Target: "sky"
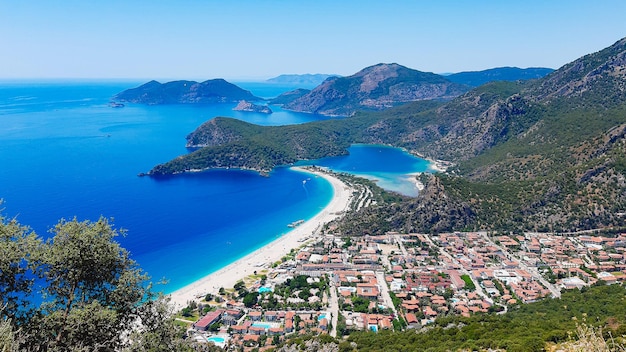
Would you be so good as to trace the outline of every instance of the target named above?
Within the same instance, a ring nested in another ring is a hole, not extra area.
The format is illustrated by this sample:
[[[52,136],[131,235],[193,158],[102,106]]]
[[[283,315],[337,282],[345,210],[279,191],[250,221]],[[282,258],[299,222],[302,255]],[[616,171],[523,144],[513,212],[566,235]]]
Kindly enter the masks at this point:
[[[481,0],[397,0],[393,1],[347,0],[286,0],[280,1],[258,0],[180,0],[172,1],[150,0],[62,0],[0,0],[0,79],[66,78],[145,79],[190,79],[199,81],[216,78],[235,80],[261,80],[284,74],[318,73],[351,75],[366,67],[380,63],[396,63],[422,71],[441,73],[472,71],[504,66],[557,68],[586,54],[598,51],[626,36],[626,1],[622,0]]]

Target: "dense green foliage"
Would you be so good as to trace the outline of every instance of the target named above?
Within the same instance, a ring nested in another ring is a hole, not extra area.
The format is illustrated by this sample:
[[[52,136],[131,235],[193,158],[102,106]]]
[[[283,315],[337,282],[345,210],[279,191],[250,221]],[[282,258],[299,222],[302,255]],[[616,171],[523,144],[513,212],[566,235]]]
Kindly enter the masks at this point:
[[[205,123],[187,137],[189,147],[201,147],[200,149],[157,166],[150,171],[150,175],[165,175],[194,170],[202,170],[212,168],[241,168],[268,172],[277,166],[290,164],[300,160],[311,160],[329,156],[347,155],[347,147],[355,143],[369,143],[373,141],[363,131],[381,118],[375,113],[364,113],[350,118],[313,122],[299,125],[277,126],[259,126],[232,118],[218,117]],[[420,102],[411,104],[411,111],[418,112],[430,109],[439,104],[435,102]]]
[[[0,305],[0,351],[108,351],[117,350],[140,351],[191,351],[194,347],[181,339],[182,333],[173,322],[171,308],[167,301],[152,292],[146,275],[115,240],[120,234],[107,219],[102,218],[95,222],[73,220],[69,221],[62,220],[51,230],[52,236],[48,240],[44,240],[14,219],[10,220],[0,217]]]
[[[617,337],[626,334],[626,290],[621,285],[592,287],[581,291],[575,290],[565,292],[560,299],[546,299],[539,302],[517,306],[506,314],[502,315],[493,314],[473,316],[469,318],[457,317],[439,318],[433,327],[420,332],[410,331],[397,333],[384,331],[377,334],[364,332],[352,333],[349,340],[357,343],[359,351],[408,351],[441,351],[493,349],[505,349],[509,351],[542,351],[546,344],[552,342],[563,342],[575,334],[577,323],[585,323],[603,328],[604,333]]]
[[[285,342],[286,346],[299,345],[301,350],[309,350],[304,347],[324,344],[333,345],[341,351],[427,351],[431,352],[456,351],[500,350],[513,351],[544,351],[549,344],[565,342],[577,338],[577,326],[582,325],[601,328],[605,339],[615,338],[614,342],[623,349],[624,344],[623,337],[626,332],[626,289],[620,285],[587,287],[581,291],[575,290],[564,292],[560,299],[546,299],[538,302],[517,306],[507,313],[502,315],[492,313],[472,316],[468,318],[453,316],[437,319],[434,324],[417,331],[411,330],[396,332],[385,330],[374,333],[370,331],[362,331],[352,332],[346,341],[337,340],[327,337],[312,342],[313,337],[298,337]]]

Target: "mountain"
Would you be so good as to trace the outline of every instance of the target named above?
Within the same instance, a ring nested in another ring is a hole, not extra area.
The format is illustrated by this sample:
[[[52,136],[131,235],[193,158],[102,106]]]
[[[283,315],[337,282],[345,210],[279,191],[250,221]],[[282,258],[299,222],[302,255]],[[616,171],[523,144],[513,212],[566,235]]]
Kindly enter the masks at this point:
[[[168,82],[163,84],[153,80],[138,87],[126,90],[114,96],[112,100],[125,102],[154,105],[161,104],[181,104],[204,103],[218,103],[237,102],[241,100],[246,100],[257,101],[262,99],[254,96],[252,93],[222,79],[212,79],[200,83],[193,81],[176,81]]]
[[[449,80],[453,82],[470,86],[475,87],[494,81],[514,81],[536,79],[543,77],[554,71],[554,69],[548,68],[528,68],[524,69],[515,67],[501,67],[480,71],[474,71],[460,72],[444,76]]]
[[[570,231],[621,228],[626,226],[626,51],[626,39],[622,39],[610,47],[575,60],[541,79],[525,83],[495,82],[480,87],[438,108],[418,114],[407,112],[408,107],[402,112],[386,111],[387,116],[370,128],[366,140],[394,144],[430,157],[454,161],[457,165],[447,173],[424,179],[427,189],[417,198],[402,204],[366,210],[376,215],[352,217],[342,227],[349,235],[353,227],[375,232],[379,229],[394,229],[400,231],[441,231],[468,229],[523,231]]]
[[[276,105],[283,105],[291,102],[309,93],[310,91],[311,90],[299,88],[294,90],[283,93],[277,97],[269,100],[269,104]]]
[[[574,61],[538,80],[508,82],[502,81],[485,84],[449,101],[433,100],[414,101],[382,111],[358,112],[351,117],[292,126],[262,127],[220,118],[199,127],[192,135],[200,137],[189,140],[190,145],[204,148],[154,168],[151,174],[175,173],[187,170],[229,166],[265,170],[297,160],[345,154],[348,146],[354,143],[374,143],[392,145],[434,159],[448,160],[454,164],[447,173],[420,176],[426,187],[418,197],[407,201],[371,206],[345,218],[339,228],[345,235],[359,235],[393,230],[403,232],[472,230],[535,231],[570,231],[626,227],[626,39],[622,39],[610,47]],[[330,79],[303,98],[327,85],[325,92],[331,92],[330,87],[343,87],[345,92],[362,93],[353,87],[391,85],[383,79],[376,81],[352,77]],[[388,74],[387,65],[377,65],[362,71],[364,76],[370,76],[378,68]],[[336,99],[351,102],[355,98]]]
[[[451,82],[442,76],[410,69],[394,63],[395,64],[380,64],[368,67],[349,77],[338,77],[330,78],[307,94],[284,105],[283,108],[295,111],[335,116],[351,116],[358,110],[381,110],[407,102],[420,100],[439,99],[450,99],[466,92],[469,88],[459,84]]]
[[[308,87],[313,87],[319,85],[327,79],[333,77],[339,77],[339,75],[327,74],[285,74],[269,79],[268,78],[267,82],[274,83],[294,85],[300,85]]]

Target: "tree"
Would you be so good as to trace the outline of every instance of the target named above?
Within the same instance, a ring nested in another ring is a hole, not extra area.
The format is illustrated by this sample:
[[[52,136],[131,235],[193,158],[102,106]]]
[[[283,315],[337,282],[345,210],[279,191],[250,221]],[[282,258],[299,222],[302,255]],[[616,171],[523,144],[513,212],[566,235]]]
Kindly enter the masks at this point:
[[[13,326],[26,320],[33,312],[34,308],[29,300],[32,289],[33,280],[35,276],[32,263],[37,260],[37,254],[42,244],[41,239],[35,234],[30,232],[29,228],[18,223],[16,219],[7,220],[0,214],[0,309],[0,319],[7,317]]]
[[[138,313],[142,328],[132,332],[129,339],[132,343],[123,350],[127,352],[134,352],[149,351],[160,352],[173,351],[190,352],[198,350],[197,346],[190,342],[181,338],[184,334],[183,329],[174,323],[174,310],[173,306],[169,304],[169,297],[159,296],[155,299],[147,302],[139,308]]]
[[[58,349],[70,348],[80,343],[89,346],[101,346],[102,349],[119,347],[122,343],[119,331],[121,326],[128,326],[134,322],[137,317],[135,313],[136,307],[148,296],[147,276],[129,257],[129,253],[114,240],[120,234],[104,217],[95,222],[84,221],[80,222],[75,218],[71,221],[61,220],[50,232],[55,235],[46,242],[41,254],[39,272],[46,282],[44,293],[47,299],[44,303],[43,316],[37,323],[42,325],[38,336],[46,343]]]
[[[0,350],[4,352],[21,350],[38,351],[193,351],[194,346],[182,339],[183,331],[174,324],[173,309],[164,297],[155,295],[146,275],[115,240],[123,231],[115,230],[108,219],[102,218],[95,222],[74,220],[70,221],[61,220],[51,231],[53,236],[45,242],[15,220],[6,221],[0,216],[0,297]]]
[[[252,307],[257,304],[258,300],[258,292],[249,292],[244,296],[243,301],[244,305],[249,308]]]
[[[5,317],[0,319],[0,351],[5,352],[11,352],[18,351],[18,343],[16,340],[15,332],[13,330],[11,319]],[[4,311],[4,309],[0,309],[0,311]]]

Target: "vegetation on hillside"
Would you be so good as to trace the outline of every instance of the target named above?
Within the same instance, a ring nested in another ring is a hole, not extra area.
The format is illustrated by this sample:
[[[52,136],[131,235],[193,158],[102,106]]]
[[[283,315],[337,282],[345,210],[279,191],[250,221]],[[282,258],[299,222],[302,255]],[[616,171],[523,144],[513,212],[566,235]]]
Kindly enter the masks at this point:
[[[340,351],[426,351],[430,352],[445,351],[458,351],[505,350],[509,352],[518,351],[544,351],[551,345],[569,343],[564,345],[573,347],[581,344],[573,342],[581,338],[583,343],[603,341],[609,350],[620,351],[624,350],[624,335],[626,335],[626,290],[623,286],[614,285],[610,286],[598,286],[564,292],[560,299],[546,299],[538,302],[516,306],[508,312],[502,315],[493,313],[475,315],[468,318],[457,316],[438,318],[433,325],[427,326],[418,331],[412,330],[397,332],[386,330],[375,333],[368,331],[353,332],[346,341],[337,340],[327,337],[317,340],[317,345],[326,344],[328,349],[332,346]],[[303,338],[296,338],[285,342],[285,346],[299,345],[303,350],[312,343]]]
[[[262,127],[220,117],[208,122],[189,135],[189,146],[203,148],[154,168],[149,174],[158,175],[220,167],[233,167],[268,171],[279,165],[290,164],[298,160],[343,155],[352,143],[373,143],[397,146],[430,158],[448,160],[455,164],[447,173],[423,178],[426,188],[419,197],[394,204],[379,204],[347,218],[342,227],[346,234],[372,233],[390,230],[407,231],[438,231],[493,229],[516,231],[573,231],[600,228],[620,228],[626,226],[626,110],[626,38],[606,49],[575,61],[539,80],[523,82],[492,82],[479,87],[449,102],[424,101],[411,103],[379,112],[361,112],[349,118],[316,122],[294,126]]]
[[[129,256],[128,252],[114,240],[124,232],[115,229],[108,219],[102,218],[97,221],[60,220],[51,230],[52,236],[46,241],[14,219],[0,217],[0,314],[0,351],[194,351],[194,345],[182,339],[183,333],[173,322],[173,312],[167,300],[152,292],[147,276]]]

